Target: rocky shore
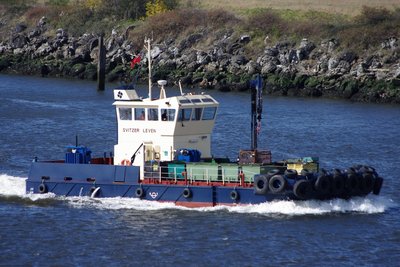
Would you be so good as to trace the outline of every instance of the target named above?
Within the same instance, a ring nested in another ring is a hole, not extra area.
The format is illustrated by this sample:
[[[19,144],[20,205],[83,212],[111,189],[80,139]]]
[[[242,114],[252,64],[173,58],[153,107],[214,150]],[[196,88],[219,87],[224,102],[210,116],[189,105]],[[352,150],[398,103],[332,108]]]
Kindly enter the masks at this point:
[[[271,44],[267,36],[264,41],[265,49],[260,55],[249,56],[247,47],[252,41],[251,34],[239,34],[229,30],[219,32],[212,35],[205,30],[192,33],[182,40],[164,40],[153,46],[151,54],[154,61],[153,80],[166,79],[173,83],[181,80],[182,84],[226,91],[248,91],[248,82],[255,74],[260,73],[266,82],[266,90],[268,94],[279,95],[342,98],[358,101],[384,103],[400,103],[400,40],[395,36],[382,41],[380,46],[367,53],[364,51],[356,52],[344,49],[340,45],[340,40],[333,38],[317,43],[305,37],[301,42],[283,41]],[[33,28],[23,24],[18,24],[8,39],[0,41],[0,73],[12,72],[33,75],[64,77],[75,77],[83,79],[97,79],[98,45],[98,36],[90,33],[77,37],[71,36],[64,29],[48,30],[47,19],[43,16]],[[143,47],[129,40],[129,27],[125,30],[113,31],[105,37],[106,55],[106,71],[108,81],[122,80],[138,71],[138,79],[145,79],[147,74],[145,57],[136,69],[130,69],[130,62],[135,55],[146,53],[137,49]],[[206,39],[214,40],[206,47],[198,48],[197,44]]]

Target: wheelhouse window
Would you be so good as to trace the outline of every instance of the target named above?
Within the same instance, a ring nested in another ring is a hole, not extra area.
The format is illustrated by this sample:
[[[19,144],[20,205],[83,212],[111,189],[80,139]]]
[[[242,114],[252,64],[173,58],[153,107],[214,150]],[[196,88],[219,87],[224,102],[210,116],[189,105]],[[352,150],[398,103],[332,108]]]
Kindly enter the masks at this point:
[[[202,112],[202,108],[194,108],[194,110],[192,114],[192,120],[200,120],[201,118]]]
[[[192,102],[188,99],[180,99],[179,102],[181,104],[189,104]]]
[[[183,108],[185,109],[180,109],[179,112],[178,117],[178,121],[189,121],[191,117],[192,109],[190,108]]]
[[[135,120],[145,120],[145,109],[143,108],[135,108],[134,115],[135,113]]]
[[[174,109],[161,109],[161,117],[162,121],[174,121],[175,117],[176,110]]]
[[[130,108],[119,108],[119,116],[120,120],[132,120],[132,109]]]
[[[213,120],[215,118],[216,110],[218,108],[214,107],[206,107],[205,109],[204,107],[203,115],[202,119],[205,120]]]
[[[204,98],[201,100],[205,103],[214,103],[214,101],[212,99],[208,98]]]
[[[150,108],[147,110],[148,120],[151,121],[158,121],[158,109],[156,108]]]

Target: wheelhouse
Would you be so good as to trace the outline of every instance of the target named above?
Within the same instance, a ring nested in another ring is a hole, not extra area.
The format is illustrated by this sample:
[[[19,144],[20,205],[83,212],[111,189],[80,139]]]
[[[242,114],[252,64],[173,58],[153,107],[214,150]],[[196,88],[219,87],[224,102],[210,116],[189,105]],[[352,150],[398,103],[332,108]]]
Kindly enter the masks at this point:
[[[152,161],[173,161],[176,155],[176,151],[183,148],[198,150],[203,158],[211,157],[211,135],[215,120],[219,104],[215,99],[208,95],[204,94],[183,94],[179,96],[166,97],[165,90],[163,86],[162,87],[159,99],[143,99],[139,98],[134,90],[118,89],[114,90],[114,105],[116,110],[118,134],[117,143],[114,147],[114,164],[119,165],[123,165],[128,162],[133,165],[142,166],[147,162]]]

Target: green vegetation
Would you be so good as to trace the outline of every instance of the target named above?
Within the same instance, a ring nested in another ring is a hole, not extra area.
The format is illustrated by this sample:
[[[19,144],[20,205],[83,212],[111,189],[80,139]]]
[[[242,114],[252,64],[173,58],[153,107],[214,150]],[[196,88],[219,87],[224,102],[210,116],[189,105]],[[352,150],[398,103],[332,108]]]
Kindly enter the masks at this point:
[[[18,0],[14,1],[0,0],[0,13],[11,28],[17,23],[24,22],[29,25],[35,25],[42,16],[46,16],[49,21],[50,29],[64,28],[70,35],[78,36],[86,32],[101,33],[110,33],[111,29],[120,27],[123,31],[127,26],[134,25],[130,33],[131,39],[140,45],[144,36],[152,33],[156,40],[181,39],[188,35],[200,32],[207,33],[230,30],[238,34],[245,33],[251,35],[252,41],[246,49],[251,53],[257,54],[269,43],[273,44],[281,40],[297,42],[304,38],[317,42],[325,38],[337,38],[343,48],[358,51],[367,50],[371,47],[375,47],[386,38],[400,35],[400,7],[362,7],[355,16],[326,12],[324,8],[317,9],[290,9],[252,8],[258,4],[263,7],[258,0],[249,1],[247,6],[239,1],[232,1],[229,5],[236,5],[240,12],[233,13],[224,9],[218,9],[219,1],[209,9],[198,9],[199,6],[207,6],[204,1],[152,0],[56,0],[28,1]],[[0,26],[0,40],[8,37],[9,31],[3,22]],[[213,43],[212,39],[202,38],[201,44]],[[332,9],[337,5],[331,2]]]
[[[18,0],[14,1],[6,0],[0,0],[0,14],[4,21],[15,22],[12,26],[19,22],[25,22],[30,25],[35,25],[42,16],[46,16],[49,20],[51,28],[62,28],[72,35],[80,35],[86,32],[92,32],[96,33],[107,32],[119,25],[123,25],[129,22],[142,20],[149,16],[155,15],[172,9],[176,8],[178,4],[177,0],[115,0],[111,1],[105,0],[64,0],[30,1]],[[6,34],[0,22],[0,38]]]
[[[400,5],[392,0],[382,0],[378,6],[372,0],[360,1],[331,0],[325,1],[307,0],[307,5],[302,6],[287,0],[251,0],[247,1],[237,0],[228,1],[212,0],[46,0],[27,1],[22,0],[0,0],[0,42],[19,41],[15,36],[30,34],[42,17],[46,17],[45,31],[39,34],[45,38],[54,38],[57,28],[62,28],[70,36],[78,37],[86,33],[105,34],[109,41],[116,38],[108,38],[113,28],[117,30],[119,39],[121,34],[131,42],[135,53],[142,49],[144,37],[152,37],[155,43],[163,49],[172,46],[189,61],[177,68],[177,62],[165,62],[154,67],[154,79],[184,79],[191,83],[198,84],[202,82],[205,86],[218,84],[220,90],[241,90],[246,88],[245,84],[251,75],[231,63],[228,54],[243,56],[242,62],[254,62],[262,55],[271,56],[264,52],[265,47],[275,58],[273,46],[287,52],[299,47],[300,43],[305,37],[318,47],[302,59],[304,69],[297,73],[282,71],[266,71],[264,77],[270,86],[272,93],[281,93],[287,95],[301,95],[318,96],[322,94],[334,97],[342,94],[347,98],[357,98],[368,101],[372,99],[381,99],[385,101],[399,95],[400,80],[397,75],[393,81],[380,80],[367,75],[342,77],[316,74],[311,72],[323,53],[329,53],[334,58],[346,58],[346,62],[354,67],[358,61],[372,62],[375,56],[391,67],[397,62],[400,48],[387,43],[385,49],[380,48],[383,41],[390,42],[391,38],[400,36]],[[61,73],[87,79],[96,79],[96,66],[91,63],[72,63],[57,57],[31,58],[24,53],[21,57],[17,54],[0,54],[0,71],[5,70],[12,66],[22,73]],[[107,67],[108,79],[114,81],[130,70],[127,63],[113,62]],[[219,66],[211,64],[199,64],[195,59],[204,53],[213,56],[210,49],[218,48]],[[342,3],[348,9],[341,12],[337,9]],[[145,77],[145,68],[138,70],[140,77]],[[362,6],[361,1],[372,5]],[[232,84],[239,87],[232,89]]]

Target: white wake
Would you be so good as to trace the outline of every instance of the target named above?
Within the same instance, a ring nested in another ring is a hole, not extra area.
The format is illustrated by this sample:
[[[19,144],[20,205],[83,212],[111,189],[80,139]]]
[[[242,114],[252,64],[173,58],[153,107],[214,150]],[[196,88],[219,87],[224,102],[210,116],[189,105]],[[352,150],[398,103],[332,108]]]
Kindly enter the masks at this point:
[[[199,208],[188,208],[177,206],[173,203],[163,203],[152,201],[140,200],[136,198],[123,198],[119,197],[111,198],[98,198],[94,199],[89,197],[68,197],[56,196],[52,193],[44,194],[36,194],[26,193],[25,184],[26,178],[10,176],[5,174],[0,174],[0,196],[8,197],[13,196],[19,197],[33,202],[43,199],[57,199],[65,202],[73,208],[91,208],[109,210],[121,210],[126,209],[141,210],[145,211],[174,209],[185,210],[192,210],[202,212],[226,211],[234,213],[248,213],[266,215],[272,215],[277,214],[293,216],[298,215],[317,215],[333,213],[342,213],[355,212],[371,214],[378,213],[382,213],[386,210],[395,206],[393,201],[380,196],[371,195],[367,197],[359,197],[348,200],[338,199],[323,201],[314,200],[310,201],[275,201],[254,205],[222,206]]]

